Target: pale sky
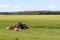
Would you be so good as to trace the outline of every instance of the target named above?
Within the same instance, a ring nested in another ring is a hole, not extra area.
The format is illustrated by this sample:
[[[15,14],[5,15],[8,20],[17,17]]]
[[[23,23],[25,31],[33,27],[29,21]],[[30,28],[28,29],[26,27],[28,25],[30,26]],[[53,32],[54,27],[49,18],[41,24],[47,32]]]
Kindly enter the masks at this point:
[[[9,12],[22,11],[27,11],[40,10],[53,10],[60,11],[60,0],[0,0],[0,12]]]

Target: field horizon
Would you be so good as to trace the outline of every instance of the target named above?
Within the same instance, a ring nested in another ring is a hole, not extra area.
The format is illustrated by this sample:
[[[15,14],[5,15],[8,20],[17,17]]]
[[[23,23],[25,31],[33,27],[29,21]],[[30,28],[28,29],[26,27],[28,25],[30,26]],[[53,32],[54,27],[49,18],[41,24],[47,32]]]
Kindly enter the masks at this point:
[[[0,15],[0,40],[59,40],[60,38],[60,15]],[[27,24],[28,25],[32,26],[32,28],[31,29],[27,29],[20,31],[10,30],[6,30],[6,27],[13,25],[17,22],[20,21]]]

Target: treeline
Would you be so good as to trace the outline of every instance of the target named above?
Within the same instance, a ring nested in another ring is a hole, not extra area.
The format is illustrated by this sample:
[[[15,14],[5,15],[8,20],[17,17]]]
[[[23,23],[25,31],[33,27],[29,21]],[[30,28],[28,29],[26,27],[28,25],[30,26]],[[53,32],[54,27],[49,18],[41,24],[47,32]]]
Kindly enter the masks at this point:
[[[25,11],[21,12],[0,12],[0,15],[59,15],[60,13],[60,11]]]

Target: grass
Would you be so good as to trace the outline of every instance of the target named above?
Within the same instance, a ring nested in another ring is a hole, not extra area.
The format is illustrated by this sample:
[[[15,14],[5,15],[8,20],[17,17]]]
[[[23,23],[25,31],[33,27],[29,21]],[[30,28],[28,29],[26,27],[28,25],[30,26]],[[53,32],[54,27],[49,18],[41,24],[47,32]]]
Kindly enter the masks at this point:
[[[0,15],[0,40],[60,40],[60,15]],[[31,25],[33,27],[31,29],[27,29],[20,31],[8,30],[4,29],[8,26],[13,25],[18,21],[21,21],[27,24],[27,25]]]

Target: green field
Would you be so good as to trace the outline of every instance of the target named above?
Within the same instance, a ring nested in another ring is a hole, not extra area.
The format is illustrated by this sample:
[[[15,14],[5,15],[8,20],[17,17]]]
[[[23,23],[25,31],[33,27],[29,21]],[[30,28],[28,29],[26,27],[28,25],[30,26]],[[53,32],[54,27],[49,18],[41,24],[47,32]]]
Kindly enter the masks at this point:
[[[0,40],[60,40],[60,15],[0,15]],[[31,25],[33,27],[31,29],[27,29],[19,31],[11,30],[6,30],[5,28],[9,26],[14,25],[17,21],[21,21],[27,24],[27,25]]]

